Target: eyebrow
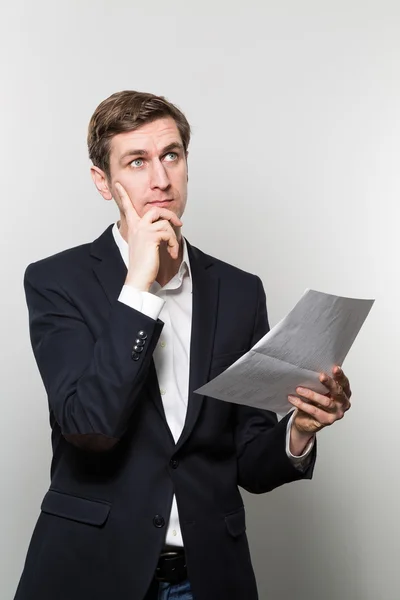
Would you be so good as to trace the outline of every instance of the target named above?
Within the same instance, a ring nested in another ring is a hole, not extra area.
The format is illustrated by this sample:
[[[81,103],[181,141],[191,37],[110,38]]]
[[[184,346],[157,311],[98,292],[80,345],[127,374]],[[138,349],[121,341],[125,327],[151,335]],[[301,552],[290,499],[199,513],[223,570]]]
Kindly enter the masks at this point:
[[[132,156],[148,156],[148,151],[141,149],[130,149],[122,154],[120,158],[120,163],[126,158]],[[161,150],[160,157],[174,150],[179,150],[183,151],[184,149],[182,144],[178,142],[172,142],[166,146]]]

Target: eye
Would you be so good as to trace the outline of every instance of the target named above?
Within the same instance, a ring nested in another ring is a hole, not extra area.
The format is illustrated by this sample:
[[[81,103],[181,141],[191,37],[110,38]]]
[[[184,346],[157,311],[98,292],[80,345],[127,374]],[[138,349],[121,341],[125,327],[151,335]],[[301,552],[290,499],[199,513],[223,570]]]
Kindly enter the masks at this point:
[[[144,162],[142,158],[136,158],[138,159],[134,159],[130,164],[131,167],[137,168],[142,167]]]
[[[166,161],[171,162],[177,160],[178,156],[179,155],[175,152],[170,152],[166,154],[164,158],[165,158]]]

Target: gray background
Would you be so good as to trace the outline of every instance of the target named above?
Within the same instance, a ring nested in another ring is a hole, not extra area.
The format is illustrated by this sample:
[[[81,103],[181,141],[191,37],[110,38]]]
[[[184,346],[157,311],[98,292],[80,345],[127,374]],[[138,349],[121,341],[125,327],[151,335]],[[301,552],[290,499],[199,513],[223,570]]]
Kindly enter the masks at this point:
[[[1,84],[0,112],[2,139],[0,147],[2,243],[1,377],[2,385],[0,433],[1,491],[0,598],[12,599],[42,498],[49,485],[50,441],[46,398],[30,348],[22,283],[24,269],[29,262],[95,238],[118,216],[115,207],[102,201],[91,182],[85,144],[87,123],[96,105],[115,90],[136,89],[163,94],[183,109],[194,128],[189,163],[190,193],[183,229],[190,241],[204,250],[260,275],[266,287],[271,324],[275,324],[292,307],[306,287],[332,293],[378,299],[344,366],[354,387],[354,406],[344,421],[320,434],[319,457],[314,481],[292,484],[261,497],[244,496],[248,512],[248,532],[262,600],[396,600],[400,597],[398,508],[400,504],[398,452],[399,406],[399,272],[400,6],[398,1],[300,1],[191,2],[65,1],[12,2],[0,8]]]

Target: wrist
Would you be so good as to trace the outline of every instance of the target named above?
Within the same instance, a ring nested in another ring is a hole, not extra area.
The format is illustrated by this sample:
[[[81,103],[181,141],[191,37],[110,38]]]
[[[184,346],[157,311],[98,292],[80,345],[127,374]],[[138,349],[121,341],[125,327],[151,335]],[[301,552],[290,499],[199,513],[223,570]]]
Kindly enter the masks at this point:
[[[146,282],[138,278],[132,277],[128,275],[126,278],[124,283],[129,286],[132,287],[137,290],[145,292],[149,292],[152,283]]]
[[[300,430],[296,427],[295,421],[293,421],[291,426],[290,437],[290,452],[295,456],[301,456],[305,451],[307,447],[314,438],[314,433],[305,432]]]

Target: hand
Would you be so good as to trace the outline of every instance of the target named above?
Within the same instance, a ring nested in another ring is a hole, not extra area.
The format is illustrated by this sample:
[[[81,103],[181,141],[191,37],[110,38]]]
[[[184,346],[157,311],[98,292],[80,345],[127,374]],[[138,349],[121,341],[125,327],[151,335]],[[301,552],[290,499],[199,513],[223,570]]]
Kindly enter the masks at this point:
[[[125,283],[143,291],[148,291],[155,280],[159,271],[160,261],[159,250],[161,242],[166,242],[168,251],[172,259],[177,259],[179,255],[179,243],[173,227],[181,227],[182,223],[175,213],[165,208],[155,207],[149,211],[141,218],[136,211],[126,191],[120,183],[116,183],[115,186],[121,202],[122,210],[126,220],[128,230],[129,262],[128,272]]]
[[[351,393],[349,381],[340,367],[336,366],[333,369],[333,377],[330,377],[324,373],[321,373],[319,379],[330,390],[326,395],[320,394],[308,389],[299,387],[295,391],[301,398],[293,396],[288,397],[289,401],[296,407],[295,415],[292,424],[292,428],[293,446],[298,448],[300,443],[304,449],[306,439],[308,442],[314,434],[323,428],[332,424],[336,421],[342,419],[345,413],[351,406],[350,401]],[[302,454],[297,449],[296,454]]]

